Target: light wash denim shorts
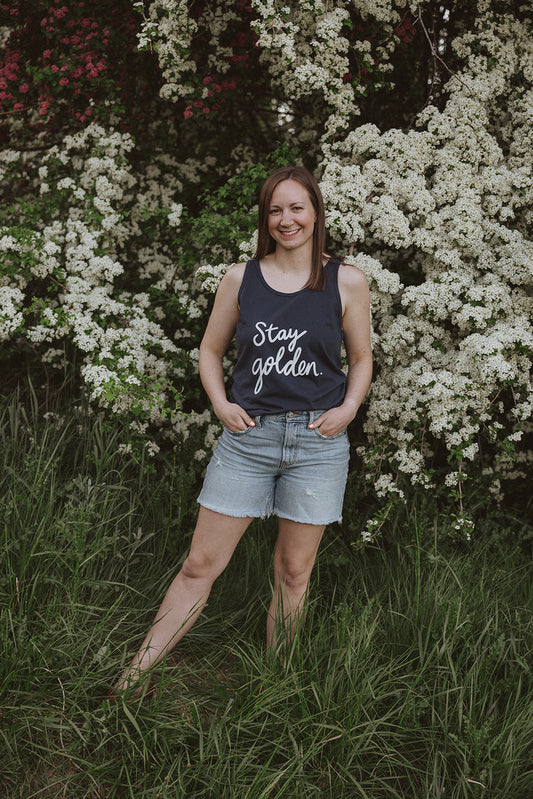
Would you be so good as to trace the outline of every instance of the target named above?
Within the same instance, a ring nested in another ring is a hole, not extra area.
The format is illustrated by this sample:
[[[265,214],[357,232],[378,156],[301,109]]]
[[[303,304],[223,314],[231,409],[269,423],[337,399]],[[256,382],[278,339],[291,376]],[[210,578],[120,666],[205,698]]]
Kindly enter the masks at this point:
[[[309,429],[308,425],[324,411],[293,411],[273,415],[255,416],[255,426],[236,433],[224,429],[208,466],[202,490],[197,500],[201,505],[216,512],[235,517],[266,517],[272,514],[298,522],[322,525],[341,520],[343,500],[348,469],[349,445],[346,429],[335,437],[326,437],[316,429]]]

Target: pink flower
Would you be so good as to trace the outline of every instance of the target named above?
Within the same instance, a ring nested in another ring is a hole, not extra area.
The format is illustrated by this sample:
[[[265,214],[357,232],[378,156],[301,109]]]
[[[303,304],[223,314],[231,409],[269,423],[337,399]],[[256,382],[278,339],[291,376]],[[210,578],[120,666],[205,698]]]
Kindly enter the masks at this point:
[[[13,109],[14,112],[21,111],[24,109],[24,105],[22,103],[18,102],[14,104]]]
[[[52,72],[56,73],[56,72],[60,71],[60,68],[56,65],[55,64],[51,66],[51,68]]]
[[[23,94],[27,93],[29,91],[29,87],[30,88],[28,83],[24,83],[19,86],[19,92]]]
[[[60,79],[59,83],[61,86],[65,86],[68,85],[69,81],[69,79],[65,77],[64,77]]]
[[[204,114],[208,114],[210,113],[210,109],[207,107],[205,107],[202,109]]]
[[[184,118],[188,119],[192,117],[193,117],[193,111],[190,105],[185,109],[184,114]]]

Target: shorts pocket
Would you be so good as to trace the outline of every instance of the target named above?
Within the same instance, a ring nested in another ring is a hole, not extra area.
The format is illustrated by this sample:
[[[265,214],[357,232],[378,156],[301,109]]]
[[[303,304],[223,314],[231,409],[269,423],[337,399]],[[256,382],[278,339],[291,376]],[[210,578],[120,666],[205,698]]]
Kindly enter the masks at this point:
[[[233,432],[226,428],[224,428],[225,432],[229,435],[233,437],[240,437],[244,436],[249,433],[252,429],[255,429],[251,426],[247,426],[244,430],[238,431]]]
[[[313,428],[313,430],[319,438],[328,441],[332,441],[337,439],[341,437],[346,434],[347,430],[347,428],[345,428],[339,433],[334,436],[327,436],[321,433],[319,429],[317,428]]]

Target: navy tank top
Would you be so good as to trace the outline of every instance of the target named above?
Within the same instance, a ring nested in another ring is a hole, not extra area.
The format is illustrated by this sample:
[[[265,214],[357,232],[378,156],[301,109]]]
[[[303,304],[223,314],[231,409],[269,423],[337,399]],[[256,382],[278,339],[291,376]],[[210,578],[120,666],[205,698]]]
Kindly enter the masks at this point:
[[[284,293],[269,287],[262,274],[259,261],[254,259],[247,262],[243,279],[238,296],[240,311],[236,329],[237,359],[233,372],[232,399],[251,415],[272,414],[294,410],[325,410],[340,405],[344,398],[346,377],[342,370],[341,347],[343,339],[342,322],[342,306],[337,282],[339,262],[331,260],[325,265],[326,285],[323,291],[311,291],[308,287],[292,293]]]

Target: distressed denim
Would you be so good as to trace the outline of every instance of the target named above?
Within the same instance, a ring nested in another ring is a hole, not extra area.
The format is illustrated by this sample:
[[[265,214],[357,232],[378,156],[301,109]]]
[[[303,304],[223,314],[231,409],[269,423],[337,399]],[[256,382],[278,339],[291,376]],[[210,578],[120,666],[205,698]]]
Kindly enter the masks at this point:
[[[324,436],[318,429],[309,430],[308,425],[324,411],[291,411],[273,415],[256,416],[254,427],[234,433],[224,429],[207,469],[203,487],[198,500],[202,506],[223,514],[236,517],[266,517],[272,514],[298,522],[321,525],[341,520],[343,500],[349,461],[349,444],[346,430],[333,437]]]

